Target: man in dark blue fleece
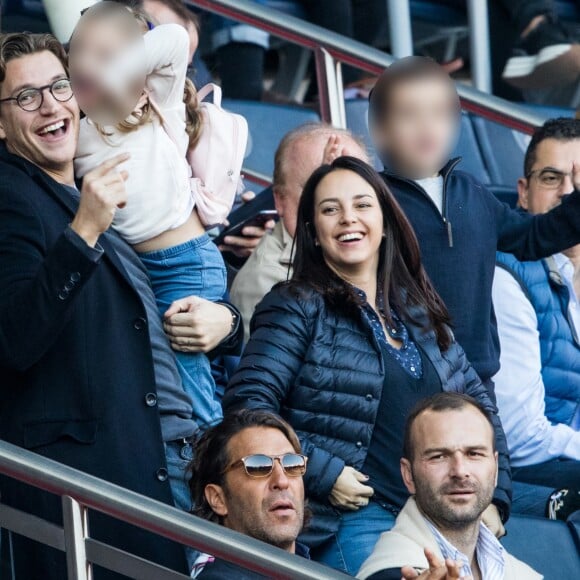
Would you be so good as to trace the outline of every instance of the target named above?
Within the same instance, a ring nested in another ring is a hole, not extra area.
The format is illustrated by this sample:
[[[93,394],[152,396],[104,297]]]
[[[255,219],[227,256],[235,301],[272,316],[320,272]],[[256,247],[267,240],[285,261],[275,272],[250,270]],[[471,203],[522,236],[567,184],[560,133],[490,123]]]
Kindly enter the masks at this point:
[[[580,167],[574,173],[574,192],[565,198],[560,206],[544,215],[528,216],[515,211],[499,201],[471,175],[457,169],[460,159],[448,160],[456,140],[460,121],[460,104],[454,83],[443,69],[432,60],[421,57],[409,57],[396,62],[382,74],[370,96],[369,121],[372,138],[385,165],[384,178],[413,225],[421,246],[423,264],[450,312],[457,340],[462,345],[474,367],[493,396],[493,377],[499,369],[499,344],[491,297],[496,250],[514,254],[519,260],[537,260],[578,244],[580,237]]]
[[[384,178],[413,225],[420,242],[424,266],[451,313],[456,337],[483,381],[492,387],[491,379],[499,369],[499,346],[491,295],[496,250],[514,254],[521,260],[536,260],[580,243],[580,167],[574,174],[575,191],[564,200],[561,206],[544,215],[536,216],[523,215],[500,202],[472,176],[458,169],[460,159],[448,160],[459,130],[460,106],[454,83],[439,65],[425,57],[409,57],[396,62],[383,73],[371,94],[369,114],[372,138],[385,164]]]

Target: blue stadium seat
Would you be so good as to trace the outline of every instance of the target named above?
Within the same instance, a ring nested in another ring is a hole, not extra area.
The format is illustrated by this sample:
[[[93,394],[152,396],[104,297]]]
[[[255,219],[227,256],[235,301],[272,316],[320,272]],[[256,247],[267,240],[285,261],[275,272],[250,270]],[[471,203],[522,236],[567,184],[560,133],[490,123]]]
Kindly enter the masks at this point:
[[[371,157],[373,164],[377,170],[382,170],[383,166],[375,151],[373,144],[371,140],[368,128],[368,99],[358,99],[356,100],[346,100],[345,107],[347,128],[356,136],[362,140],[365,144]]]
[[[514,185],[514,187],[505,186],[501,185],[488,185],[487,187],[492,194],[500,201],[508,204],[511,208],[516,208],[518,201],[518,193]]]
[[[321,121],[319,115],[315,112],[304,108],[278,105],[260,102],[228,100],[224,98],[223,107],[244,116],[249,124],[249,140],[244,167],[268,176],[272,176],[274,164],[274,153],[281,139],[291,130],[305,123]]]
[[[575,0],[555,0],[556,10],[558,16],[562,21],[569,22],[571,21],[580,22],[580,7]]]
[[[466,17],[465,4],[463,0],[442,0],[438,1],[418,0],[411,0],[410,5],[412,18],[418,20],[425,21],[434,24],[446,26],[460,26],[466,23]]]
[[[521,103],[520,106],[529,110],[535,114],[542,116],[547,120],[552,118],[565,117],[574,117],[576,112],[574,109],[570,108],[558,107],[543,105],[537,105],[525,103]]]
[[[471,116],[473,126],[477,140],[488,170],[491,183],[504,185],[514,189],[518,180],[523,174],[523,162],[526,148],[529,142],[529,136],[519,132],[514,131],[507,127],[481,117]]]
[[[487,184],[491,183],[490,175],[480,149],[475,133],[470,115],[462,112],[461,126],[461,130],[458,141],[452,157],[458,156],[462,156],[462,161],[457,168],[471,174],[482,183]]]
[[[502,543],[509,552],[532,567],[544,576],[545,580],[576,579],[580,578],[580,557],[572,535],[565,522],[524,516],[512,515],[506,526],[507,535],[502,539]]]

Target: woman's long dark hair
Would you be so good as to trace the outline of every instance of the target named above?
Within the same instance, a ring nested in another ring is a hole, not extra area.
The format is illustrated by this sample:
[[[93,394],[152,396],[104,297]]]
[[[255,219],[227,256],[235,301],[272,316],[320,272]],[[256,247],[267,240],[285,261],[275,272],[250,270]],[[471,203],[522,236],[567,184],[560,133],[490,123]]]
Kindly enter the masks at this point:
[[[418,306],[426,310],[442,352],[448,349],[451,342],[451,335],[447,327],[450,319],[446,307],[431,283],[422,265],[418,240],[410,223],[379,174],[365,162],[352,157],[340,157],[330,165],[323,165],[314,172],[305,185],[299,206],[295,240],[296,248],[292,281],[312,288],[321,294],[331,306],[353,315],[358,312],[361,300],[351,285],[334,273],[325,261],[321,248],[316,243],[314,220],[316,190],[323,179],[332,172],[346,170],[354,172],[367,182],[375,192],[382,212],[384,237],[381,245],[377,278],[384,291],[385,305],[391,305],[402,319],[414,321],[409,307]],[[390,308],[386,308],[385,314],[388,324],[393,324],[390,314]]]

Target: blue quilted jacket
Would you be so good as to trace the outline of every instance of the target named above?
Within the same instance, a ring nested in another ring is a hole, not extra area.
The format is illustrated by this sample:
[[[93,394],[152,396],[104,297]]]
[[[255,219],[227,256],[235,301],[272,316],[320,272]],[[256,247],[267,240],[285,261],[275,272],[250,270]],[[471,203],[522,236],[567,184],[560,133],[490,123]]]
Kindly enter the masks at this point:
[[[521,262],[511,255],[497,252],[497,264],[513,275],[530,301],[537,315],[542,367],[542,377],[545,389],[546,416],[554,424],[562,423],[570,426],[580,404],[580,342],[568,319],[569,292],[555,264],[551,268],[549,260],[530,262]]]
[[[309,462],[304,484],[315,516],[311,528],[330,534],[338,528],[340,513],[329,504],[328,497],[335,482],[345,465],[361,470],[365,461],[377,415],[384,382],[384,367],[381,349],[365,316],[348,316],[330,307],[321,295],[310,289],[284,283],[275,287],[258,306],[251,323],[252,333],[238,369],[227,388],[223,402],[226,411],[244,407],[270,410],[282,416],[296,429]],[[506,439],[495,407],[476,373],[467,360],[464,352],[455,341],[444,354],[439,349],[434,331],[420,327],[429,320],[423,310],[410,313],[418,323],[405,322],[411,336],[433,364],[445,391],[465,392],[481,402],[493,415],[500,461],[499,481],[495,501],[504,517],[508,517],[511,495],[511,480]]]

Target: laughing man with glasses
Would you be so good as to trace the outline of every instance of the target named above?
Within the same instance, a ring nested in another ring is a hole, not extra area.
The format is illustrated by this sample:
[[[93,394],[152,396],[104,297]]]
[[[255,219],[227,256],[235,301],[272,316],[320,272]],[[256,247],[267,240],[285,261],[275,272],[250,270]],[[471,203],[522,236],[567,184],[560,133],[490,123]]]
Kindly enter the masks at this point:
[[[307,548],[295,540],[304,526],[305,512],[303,476],[306,471],[307,459],[301,452],[300,444],[292,427],[276,415],[260,410],[243,410],[226,416],[223,422],[208,430],[197,443],[192,464],[191,491],[196,515],[303,557],[308,557]],[[204,554],[197,561],[192,575],[201,580],[232,578],[239,580],[267,578],[233,564]]]
[[[536,262],[521,262],[512,256],[499,252],[493,287],[493,298],[501,347],[501,369],[494,379],[499,410],[510,449],[514,487],[513,510],[542,516],[549,512],[548,499],[553,490],[580,488],[580,245],[562,252]],[[518,182],[519,206],[530,214],[543,214],[560,205],[563,198],[580,186],[580,119],[552,119],[536,131],[526,154],[523,178]],[[575,508],[563,506],[555,496],[552,516],[561,517]],[[534,484],[533,492],[520,495],[518,482]],[[560,496],[572,498],[574,494],[568,493]]]

